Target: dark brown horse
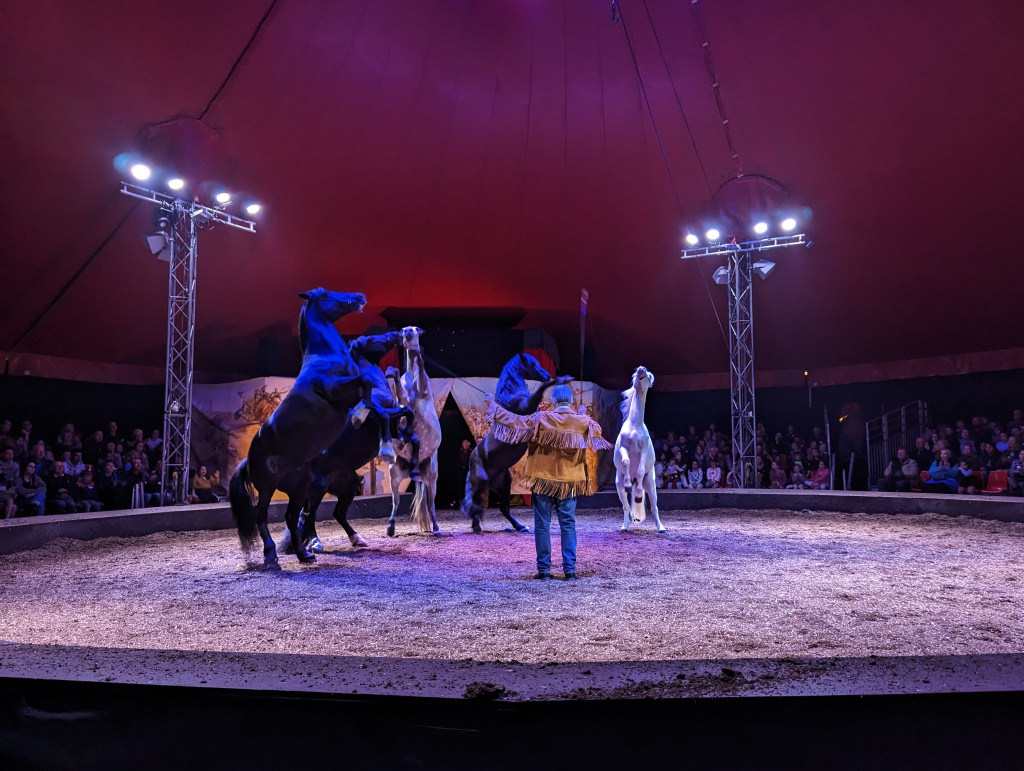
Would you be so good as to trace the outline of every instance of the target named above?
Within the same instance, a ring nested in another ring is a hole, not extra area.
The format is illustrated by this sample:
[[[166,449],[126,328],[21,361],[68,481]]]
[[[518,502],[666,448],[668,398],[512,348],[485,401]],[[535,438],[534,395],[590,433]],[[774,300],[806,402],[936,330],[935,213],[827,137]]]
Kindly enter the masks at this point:
[[[471,518],[473,532],[482,532],[483,496],[488,489],[497,495],[499,509],[517,532],[528,532],[529,528],[516,520],[510,513],[511,483],[510,469],[527,452],[528,442],[509,443],[501,440],[496,433],[497,429],[492,425],[490,431],[471,453],[462,512]],[[512,357],[503,368],[496,388],[495,401],[509,411],[523,416],[537,411],[546,389],[557,384],[571,382],[571,375],[552,378],[536,358],[528,354],[521,353]],[[531,395],[526,379],[541,380],[543,384]]]

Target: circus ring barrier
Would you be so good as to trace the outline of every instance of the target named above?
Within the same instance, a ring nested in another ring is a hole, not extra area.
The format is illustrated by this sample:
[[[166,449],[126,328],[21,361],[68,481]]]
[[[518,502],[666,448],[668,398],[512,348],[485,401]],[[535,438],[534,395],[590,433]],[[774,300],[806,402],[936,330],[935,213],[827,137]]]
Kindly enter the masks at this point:
[[[354,551],[325,511],[325,552],[312,567],[283,556],[281,575],[244,567],[225,504],[13,520],[0,523],[4,602],[0,608],[0,757],[6,768],[49,758],[40,767],[74,767],[59,749],[73,744],[111,768],[128,767],[140,751],[171,762],[207,750],[240,766],[268,750],[251,726],[306,721],[353,763],[405,765],[522,767],[537,751],[555,755],[570,741],[576,761],[603,767],[611,761],[791,766],[840,757],[850,766],[973,765],[1024,749],[1018,726],[1024,712],[1021,564],[1024,515],[1019,500],[1001,498],[825,492],[827,491],[667,491],[659,498],[669,535],[616,532],[621,513],[612,491],[580,500],[580,582],[532,581],[532,538],[494,530],[477,537],[458,513],[442,518],[443,536],[383,537],[388,496],[359,497],[351,512],[371,548]],[[284,504],[273,504],[271,518],[280,521]]]

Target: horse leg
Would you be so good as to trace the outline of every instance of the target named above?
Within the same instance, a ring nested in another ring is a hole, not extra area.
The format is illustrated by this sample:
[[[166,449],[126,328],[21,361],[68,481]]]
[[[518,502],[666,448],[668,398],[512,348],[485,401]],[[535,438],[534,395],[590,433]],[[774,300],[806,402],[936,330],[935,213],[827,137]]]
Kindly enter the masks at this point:
[[[624,532],[629,530],[631,515],[631,506],[630,502],[632,495],[632,490],[627,486],[625,478],[621,470],[617,469],[615,483],[618,496],[623,508],[624,516],[620,530]]]
[[[315,562],[315,556],[308,551],[303,541],[302,535],[298,530],[299,511],[303,501],[297,496],[291,496],[289,500],[285,515],[286,523],[295,551],[297,557],[301,563],[308,563]]]
[[[478,445],[472,452],[470,458],[470,466],[466,481],[466,489],[462,507],[463,513],[471,518],[473,533],[482,533],[481,520],[483,494],[487,486],[487,477],[484,462],[481,456],[482,452],[482,445]]]
[[[519,533],[525,533],[529,532],[529,527],[522,524],[511,514],[510,505],[512,477],[510,472],[506,471],[499,492],[499,508],[501,512],[510,523],[515,531]]]
[[[398,462],[389,467],[389,473],[391,485],[392,503],[392,511],[388,523],[386,532],[388,537],[395,537],[395,524],[400,501],[400,495],[399,488],[400,484],[406,477]]]
[[[658,533],[665,533],[666,529],[663,525],[660,519],[657,500],[656,482],[654,468],[650,467],[644,476],[642,482],[644,490],[650,502],[653,516],[657,529]]]
[[[275,544],[272,538],[268,524],[268,509],[274,490],[272,488],[265,491],[260,491],[256,514],[257,527],[264,546],[264,569],[279,570],[280,566]]]
[[[322,553],[323,545],[316,531],[316,515],[325,493],[325,489],[322,479],[317,478],[309,487],[305,507],[299,518],[299,530],[301,534],[303,544],[311,551],[315,553]]]
[[[440,529],[436,519],[436,511],[435,500],[437,487],[438,471],[436,455],[432,455],[429,460],[428,466],[426,470],[427,475],[424,483],[426,484],[426,502],[430,515],[432,526],[432,532],[436,535],[440,534]]]
[[[367,543],[362,537],[358,535],[347,519],[347,511],[356,495],[360,478],[354,471],[351,477],[337,495],[338,499],[333,512],[334,517],[345,531],[352,546],[367,547]]]

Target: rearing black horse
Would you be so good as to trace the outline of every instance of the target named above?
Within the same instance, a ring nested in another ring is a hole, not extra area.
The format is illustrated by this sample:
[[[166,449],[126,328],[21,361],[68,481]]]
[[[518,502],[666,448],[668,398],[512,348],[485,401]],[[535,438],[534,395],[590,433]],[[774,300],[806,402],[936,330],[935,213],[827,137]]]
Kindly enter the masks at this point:
[[[314,458],[340,434],[349,419],[349,412],[363,396],[361,372],[333,323],[338,319],[365,306],[365,295],[358,293],[338,293],[319,288],[298,295],[306,301],[300,313],[299,334],[303,352],[302,366],[291,390],[253,438],[247,456],[230,480],[229,497],[243,547],[248,548],[258,531],[264,546],[264,567],[279,568],[277,552],[267,524],[267,512],[274,491],[303,469]],[[311,562],[316,560],[302,545],[297,529],[299,508],[289,505],[286,521],[300,562]]]
[[[418,456],[417,439],[411,432],[413,410],[398,404],[391,394],[379,365],[386,353],[401,343],[401,332],[393,332],[382,335],[360,337],[350,343],[350,350],[359,365],[365,383],[371,394],[378,394],[367,406],[366,414],[361,421],[349,420],[335,441],[309,464],[310,474],[303,487],[305,509],[298,522],[305,547],[314,551],[322,550],[315,527],[317,510],[327,492],[339,498],[333,512],[334,517],[345,530],[353,546],[367,546],[347,521],[347,510],[359,490],[361,479],[356,470],[369,463],[385,449],[394,453],[391,443],[392,432],[413,445],[413,460]],[[286,552],[292,545],[287,531],[281,549]],[[405,430],[398,427],[399,417],[407,417]]]
[[[518,532],[526,532],[530,529],[518,522],[510,513],[511,477],[509,470],[527,452],[528,442],[507,443],[498,438],[494,425],[471,453],[462,510],[465,515],[471,517],[473,532],[481,532],[482,503],[484,492],[489,489],[497,494],[500,511]],[[509,411],[522,415],[531,414],[537,410],[545,392],[549,387],[572,380],[571,376],[552,377],[532,354],[521,353],[512,357],[503,368],[496,388],[495,401]],[[526,379],[543,381],[541,385],[531,396]]]

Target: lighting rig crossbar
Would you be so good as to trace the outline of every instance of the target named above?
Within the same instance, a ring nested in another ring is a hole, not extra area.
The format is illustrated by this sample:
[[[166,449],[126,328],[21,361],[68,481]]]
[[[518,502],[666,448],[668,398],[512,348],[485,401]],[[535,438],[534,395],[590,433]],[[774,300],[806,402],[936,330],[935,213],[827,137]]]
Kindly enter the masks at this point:
[[[254,222],[235,216],[216,207],[211,207],[122,181],[121,193],[154,204],[166,215],[163,236],[167,241],[166,250],[169,267],[169,276],[161,487],[161,501],[179,504],[187,503],[191,448],[192,388],[193,384],[197,249],[199,229],[221,224],[251,233],[256,233]]]
[[[227,225],[251,233],[255,233],[255,222],[236,216],[217,207],[207,207],[195,202],[188,202],[176,197],[126,182],[121,182],[121,193],[137,199],[149,202],[168,210],[172,210],[176,202],[185,204],[185,208],[190,216],[195,219],[200,227],[217,224]]]
[[[728,288],[729,312],[730,404],[733,469],[740,469],[735,477],[737,485],[743,488],[757,488],[756,430],[752,304],[753,292],[752,278],[755,272],[764,279],[773,269],[775,264],[767,260],[752,261],[753,254],[772,249],[794,246],[810,246],[803,233],[783,236],[762,238],[738,243],[716,243],[682,250],[681,259],[690,259],[715,256],[725,256],[729,263],[715,272],[715,283],[726,283]]]
[[[708,246],[688,248],[681,251],[681,259],[692,259],[709,256],[727,256],[737,250],[750,251],[761,251],[789,246],[806,245],[805,234],[796,234],[783,236],[758,239],[735,244],[730,243],[714,244]]]

